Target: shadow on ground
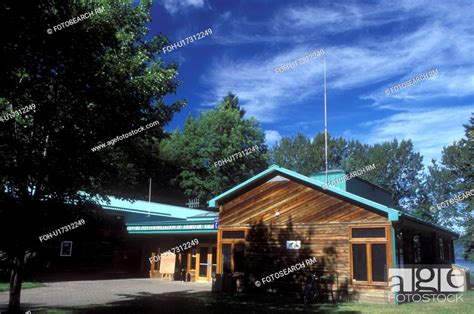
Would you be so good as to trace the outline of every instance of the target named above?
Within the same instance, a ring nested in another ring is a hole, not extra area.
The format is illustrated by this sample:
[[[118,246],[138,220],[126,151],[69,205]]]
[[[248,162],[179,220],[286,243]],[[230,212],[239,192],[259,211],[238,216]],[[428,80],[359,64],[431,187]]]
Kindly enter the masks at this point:
[[[286,299],[276,296],[253,296],[242,294],[235,294],[204,292],[198,292],[182,291],[178,292],[158,294],[142,293],[138,295],[120,295],[129,299],[129,300],[110,303],[106,305],[55,309],[59,312],[64,311],[71,313],[226,313],[290,313],[294,312],[299,313],[332,313],[337,310],[337,305],[332,304],[310,305],[306,307],[298,300]],[[361,313],[353,311],[339,312],[340,313]],[[55,312],[53,309],[47,309],[48,313]],[[47,310],[40,310],[39,313],[45,313]]]

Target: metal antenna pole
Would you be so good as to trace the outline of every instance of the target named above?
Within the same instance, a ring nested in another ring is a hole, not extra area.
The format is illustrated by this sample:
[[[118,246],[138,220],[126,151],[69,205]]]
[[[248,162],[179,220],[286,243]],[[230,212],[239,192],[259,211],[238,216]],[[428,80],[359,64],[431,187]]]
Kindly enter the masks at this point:
[[[151,186],[152,180],[150,177],[149,182],[149,200],[148,213],[148,217],[150,217],[150,213],[151,199]]]
[[[325,133],[325,161],[326,179],[326,183],[328,183],[328,147],[327,128],[327,116],[326,97],[326,61],[324,57],[324,113]]]

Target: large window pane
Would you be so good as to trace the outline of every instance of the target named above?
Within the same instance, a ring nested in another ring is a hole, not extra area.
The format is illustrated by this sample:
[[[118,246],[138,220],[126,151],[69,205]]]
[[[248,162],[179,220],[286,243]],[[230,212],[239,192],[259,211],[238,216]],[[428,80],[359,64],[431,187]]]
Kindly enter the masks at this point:
[[[353,264],[353,278],[360,281],[366,281],[368,280],[367,275],[367,263],[366,244],[352,244],[352,250],[353,256],[352,254]]]
[[[223,244],[222,247],[223,268],[223,270],[224,274],[231,273],[231,244]]]
[[[191,252],[191,261],[190,270],[195,270],[196,268],[196,250],[194,247]]]
[[[372,264],[372,281],[386,281],[386,245],[384,244],[372,244],[371,246]]]
[[[208,247],[200,247],[199,255],[200,253],[199,260],[199,277],[207,277],[208,259]]]
[[[353,228],[352,231],[352,238],[385,238],[385,228]]]
[[[244,244],[236,244],[234,247],[234,272],[244,272],[244,266],[245,260],[244,251],[245,247]]]

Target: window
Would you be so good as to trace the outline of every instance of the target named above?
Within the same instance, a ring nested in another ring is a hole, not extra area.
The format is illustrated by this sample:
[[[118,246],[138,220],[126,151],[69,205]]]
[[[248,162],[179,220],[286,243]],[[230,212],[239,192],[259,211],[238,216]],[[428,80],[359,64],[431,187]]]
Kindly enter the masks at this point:
[[[230,244],[223,244],[222,247],[223,268],[223,273],[226,274],[231,273],[231,253],[232,245]]]
[[[415,235],[413,239],[414,251],[414,263],[417,264],[421,262],[421,244],[420,237],[419,235]]]
[[[244,272],[245,254],[245,248],[244,244],[238,244],[234,245],[234,254],[233,259],[234,257],[234,272]]]
[[[222,234],[222,238],[225,239],[244,239],[245,237],[245,231],[223,231]]]
[[[190,268],[191,270],[195,270],[196,268],[196,250],[194,247],[191,252],[191,263]]]
[[[207,277],[208,259],[208,247],[204,246],[203,246],[199,248],[200,250],[199,255],[200,253],[199,268],[199,277]]]
[[[221,239],[221,258],[219,262],[220,264],[218,268],[223,274],[227,274],[237,272],[244,272],[245,262],[245,237],[246,233],[245,229],[232,229],[228,230],[224,230],[220,231]]]
[[[386,244],[371,244],[372,266],[372,281],[387,281],[386,274],[387,265],[386,262]]]
[[[368,280],[367,271],[367,263],[366,244],[353,244],[352,247],[353,253],[352,258],[353,256],[353,278],[360,281],[366,281]]]
[[[448,261],[451,262],[452,262],[452,250],[451,241],[449,240],[447,241],[448,247],[448,253],[447,251],[448,255],[447,253]]]
[[[396,245],[398,249],[397,250],[397,256],[398,266],[402,268],[404,267],[404,260],[403,241],[403,232],[399,231],[398,235],[397,236],[397,241]]]
[[[73,242],[71,241],[62,241],[61,244],[60,256],[71,256],[72,254],[72,246]]]
[[[367,227],[363,228],[355,227],[350,227],[351,257],[351,275],[354,283],[361,282],[366,284],[383,283],[387,281],[387,269],[388,265],[387,256],[387,245],[388,241],[386,237],[387,233],[387,227],[383,226],[379,227]]]
[[[444,250],[443,239],[441,238],[439,238],[439,255],[440,259],[444,261],[445,257],[444,259]]]
[[[386,237],[385,232],[385,228],[352,228],[352,238],[384,238]]]

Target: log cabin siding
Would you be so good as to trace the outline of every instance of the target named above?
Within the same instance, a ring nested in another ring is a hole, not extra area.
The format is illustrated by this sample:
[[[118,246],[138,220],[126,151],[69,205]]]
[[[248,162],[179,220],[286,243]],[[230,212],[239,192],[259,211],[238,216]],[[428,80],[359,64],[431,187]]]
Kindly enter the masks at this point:
[[[259,222],[272,226],[272,238],[279,239],[278,234],[287,228],[290,220],[294,234],[301,240],[302,248],[310,251],[324,266],[324,271],[337,274],[339,284],[347,284],[352,299],[361,301],[387,303],[388,284],[352,284],[351,275],[351,246],[350,233],[351,227],[380,226],[386,226],[386,237],[387,267],[393,267],[391,232],[391,224],[384,213],[378,213],[333,196],[326,191],[318,190],[292,180],[287,181],[267,181],[247,191],[242,194],[220,204],[219,225],[220,232],[218,238],[220,242],[222,229],[231,230],[244,228],[248,230],[252,224]],[[218,244],[218,265],[220,265],[221,243]],[[285,243],[275,243],[281,247]]]
[[[381,222],[388,223],[386,216],[339,199],[322,191],[318,191],[314,189],[293,181],[281,181],[279,182],[266,182],[226,203],[222,204],[219,216],[219,223],[221,227],[246,226],[256,221],[261,221],[265,223],[286,224],[290,218],[294,224],[311,224],[348,222],[367,223]],[[279,215],[275,215],[278,209]]]

